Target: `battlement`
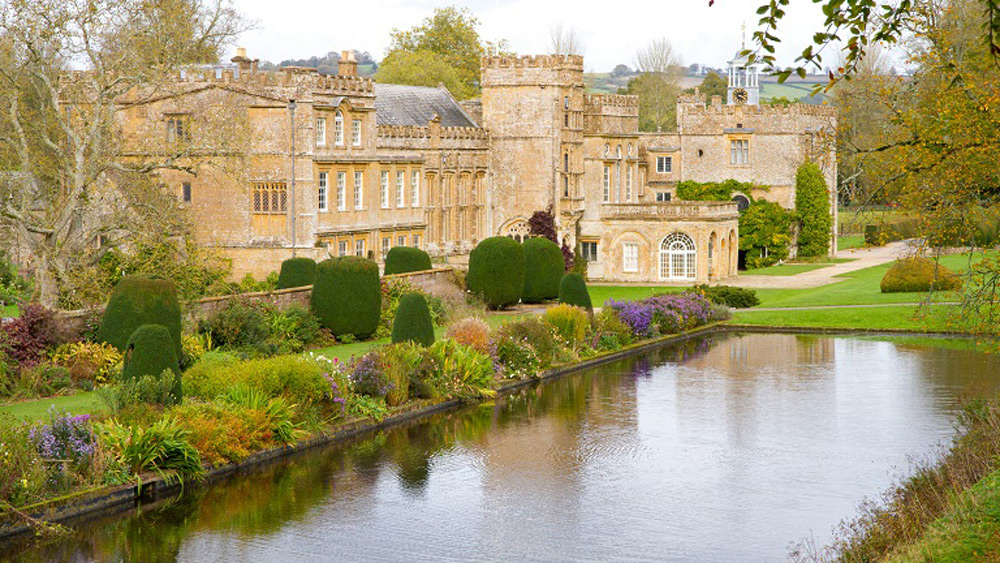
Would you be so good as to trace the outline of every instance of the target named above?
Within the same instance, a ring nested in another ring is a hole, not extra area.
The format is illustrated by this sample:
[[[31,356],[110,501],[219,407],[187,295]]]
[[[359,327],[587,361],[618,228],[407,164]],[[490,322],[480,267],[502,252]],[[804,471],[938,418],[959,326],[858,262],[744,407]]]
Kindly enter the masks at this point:
[[[739,113],[743,115],[776,116],[798,116],[837,117],[837,111],[836,107],[797,103],[786,105],[745,105],[741,106],[721,104],[706,104],[703,98],[699,99],[689,96],[682,96],[678,101],[678,105],[685,115],[706,116],[731,116]]]
[[[241,71],[237,69],[187,69],[179,71],[176,77],[178,82],[190,84],[230,84],[256,88],[281,87],[292,87],[307,88],[316,93],[370,95],[374,93],[373,80],[364,77],[337,75],[320,75],[314,68],[287,67],[274,72],[260,71]]]
[[[431,127],[423,126],[379,125],[377,128],[377,136],[387,138],[430,139],[433,135]],[[488,131],[482,128],[468,127],[439,127],[440,138],[445,139],[463,139],[484,140],[488,139]]]
[[[584,100],[586,111],[599,110],[604,107],[631,108],[638,109],[639,103],[638,96],[632,95],[610,94],[585,94]]]
[[[524,68],[535,68],[564,69],[568,67],[574,70],[583,70],[583,57],[579,55],[526,55],[522,56],[483,56],[481,65],[483,69]]]

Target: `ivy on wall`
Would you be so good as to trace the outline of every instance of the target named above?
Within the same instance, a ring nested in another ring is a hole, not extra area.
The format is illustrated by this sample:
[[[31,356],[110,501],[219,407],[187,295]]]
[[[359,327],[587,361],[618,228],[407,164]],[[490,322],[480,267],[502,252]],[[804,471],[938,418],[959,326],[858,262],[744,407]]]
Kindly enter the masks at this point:
[[[739,182],[733,179],[729,179],[722,182],[700,182],[688,181],[680,182],[677,186],[676,194],[678,199],[690,201],[730,201],[736,193],[742,193],[752,201],[751,190],[765,190],[769,187],[748,183]]]
[[[819,166],[811,162],[805,162],[799,168],[796,175],[796,193],[795,206],[800,224],[798,240],[798,254],[804,257],[821,256],[829,254],[831,236],[832,218],[828,188]]]

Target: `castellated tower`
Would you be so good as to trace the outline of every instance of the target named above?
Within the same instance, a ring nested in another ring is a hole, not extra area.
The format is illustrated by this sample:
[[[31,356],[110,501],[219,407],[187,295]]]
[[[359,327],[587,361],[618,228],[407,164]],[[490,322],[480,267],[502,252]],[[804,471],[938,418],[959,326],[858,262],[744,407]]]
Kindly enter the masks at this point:
[[[482,61],[482,124],[491,134],[490,167],[493,187],[492,216],[493,234],[510,235],[520,240],[527,232],[527,221],[534,212],[552,207],[561,236],[572,235],[575,221],[582,209],[581,177],[583,172],[583,121],[584,99],[583,57],[574,55],[484,57]]]

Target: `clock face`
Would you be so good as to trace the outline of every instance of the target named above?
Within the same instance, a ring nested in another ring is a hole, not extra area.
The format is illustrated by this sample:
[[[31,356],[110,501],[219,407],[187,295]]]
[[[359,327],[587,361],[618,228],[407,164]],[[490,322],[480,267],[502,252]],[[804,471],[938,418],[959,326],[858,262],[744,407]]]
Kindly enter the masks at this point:
[[[735,102],[742,104],[748,102],[748,92],[744,89],[740,88],[733,91],[733,98]]]

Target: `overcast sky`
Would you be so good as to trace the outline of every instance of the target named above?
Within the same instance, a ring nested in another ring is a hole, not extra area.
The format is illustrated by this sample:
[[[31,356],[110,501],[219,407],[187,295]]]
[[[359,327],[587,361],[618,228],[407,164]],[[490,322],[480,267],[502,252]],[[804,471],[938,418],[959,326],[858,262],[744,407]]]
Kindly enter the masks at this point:
[[[241,37],[238,44],[247,48],[249,56],[274,62],[350,49],[370,52],[376,60],[381,60],[389,43],[389,33],[393,28],[408,29],[418,24],[438,6],[455,5],[468,7],[480,21],[479,34],[486,40],[508,39],[513,50],[521,54],[543,54],[549,51],[551,26],[558,24],[575,29],[583,39],[586,70],[606,71],[621,63],[635,67],[635,51],[654,38],[667,37],[678,51],[685,65],[696,63],[720,67],[740,49],[741,24],[746,21],[748,39],[758,18],[754,12],[760,0],[717,0],[710,9],[707,0],[446,0],[363,0],[359,1],[299,0],[234,0],[236,7],[258,23],[258,27]],[[815,3],[805,0],[794,0],[781,27],[782,45],[778,52],[779,64],[788,66],[822,24],[822,14]]]

